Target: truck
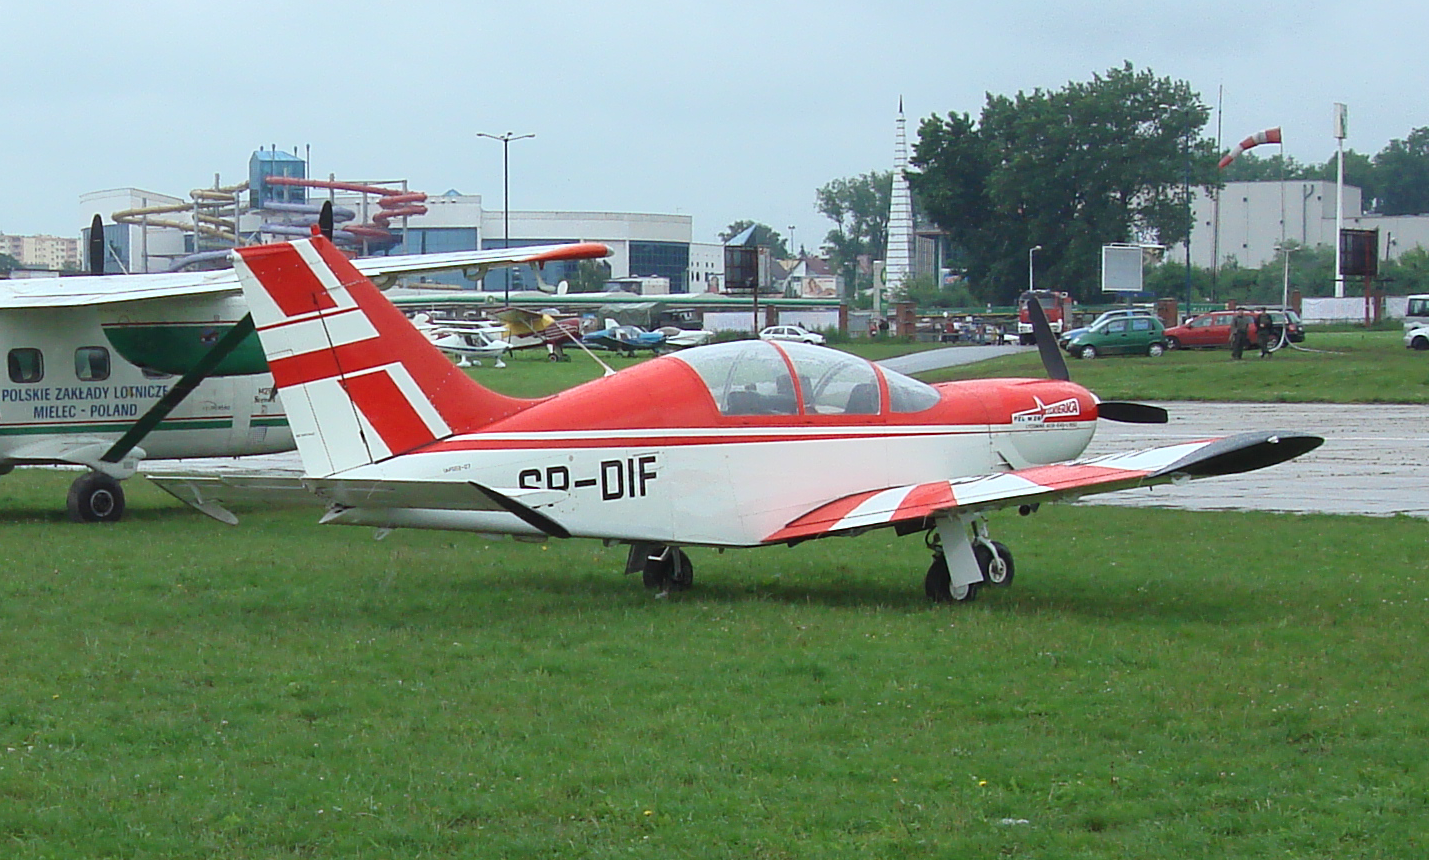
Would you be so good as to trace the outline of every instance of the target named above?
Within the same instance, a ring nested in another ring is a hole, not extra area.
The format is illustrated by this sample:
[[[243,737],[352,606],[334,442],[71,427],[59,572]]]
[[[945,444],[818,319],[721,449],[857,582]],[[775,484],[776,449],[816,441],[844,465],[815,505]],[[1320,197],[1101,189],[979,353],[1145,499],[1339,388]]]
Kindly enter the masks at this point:
[[[1024,291],[1018,301],[1018,340],[1021,345],[1032,345],[1036,343],[1027,305],[1034,297],[1041,305],[1054,335],[1060,335],[1071,316],[1073,301],[1069,293],[1047,290]]]

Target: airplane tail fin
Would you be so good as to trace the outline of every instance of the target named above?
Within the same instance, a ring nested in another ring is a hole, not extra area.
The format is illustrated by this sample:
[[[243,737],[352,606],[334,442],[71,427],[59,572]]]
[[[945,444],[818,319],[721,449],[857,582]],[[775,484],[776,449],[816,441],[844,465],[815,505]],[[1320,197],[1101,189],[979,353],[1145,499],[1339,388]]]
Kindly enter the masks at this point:
[[[454,433],[469,432],[525,408],[530,402],[500,395],[476,383],[434,347],[327,238],[316,235],[310,239],[236,249],[235,268],[288,417],[307,475],[325,476],[408,452]]]

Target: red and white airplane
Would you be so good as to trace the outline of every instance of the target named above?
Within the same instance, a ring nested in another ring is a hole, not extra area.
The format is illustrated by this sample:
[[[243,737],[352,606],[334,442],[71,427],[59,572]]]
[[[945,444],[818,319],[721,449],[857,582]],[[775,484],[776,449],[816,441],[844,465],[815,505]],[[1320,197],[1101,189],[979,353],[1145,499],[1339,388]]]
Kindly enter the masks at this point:
[[[1054,379],[993,379],[928,385],[831,348],[753,340],[700,347],[661,357],[544,399],[514,399],[486,389],[452,365],[323,237],[237,250],[236,269],[293,430],[305,473],[292,481],[328,505],[322,523],[463,530],[533,537],[585,537],[630,545],[627,572],[642,571],[646,586],[668,590],[689,586],[692,566],[682,547],[761,547],[891,527],[902,533],[929,532],[934,557],[924,583],[933,600],[971,601],[981,584],[1006,585],[1014,576],[1011,552],[987,535],[984,512],[1101,492],[1256,469],[1293,458],[1322,444],[1321,438],[1292,433],[1246,433],[1076,462],[1093,435],[1098,417],[1164,422],[1164,410],[1139,404],[1100,402],[1089,391],[1065,379],[1065,365],[1045,331]],[[218,518],[234,521],[221,504],[282,485],[271,478],[174,478],[159,481],[173,493]]]

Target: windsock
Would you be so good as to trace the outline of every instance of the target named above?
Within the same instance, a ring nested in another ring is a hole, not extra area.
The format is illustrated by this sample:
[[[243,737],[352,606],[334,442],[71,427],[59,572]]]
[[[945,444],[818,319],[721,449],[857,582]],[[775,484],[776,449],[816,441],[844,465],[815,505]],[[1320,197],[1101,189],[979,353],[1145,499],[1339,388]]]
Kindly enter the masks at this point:
[[[1267,143],[1282,144],[1281,127],[1274,127],[1253,134],[1234,146],[1218,163],[1218,167],[1222,169],[1226,167],[1243,152],[1257,145]]]

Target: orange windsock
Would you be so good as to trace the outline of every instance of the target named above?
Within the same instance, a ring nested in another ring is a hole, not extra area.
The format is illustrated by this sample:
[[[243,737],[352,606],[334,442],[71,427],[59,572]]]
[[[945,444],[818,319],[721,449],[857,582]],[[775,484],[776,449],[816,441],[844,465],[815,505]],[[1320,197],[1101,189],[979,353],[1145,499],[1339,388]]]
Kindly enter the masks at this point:
[[[1224,169],[1237,157],[1243,152],[1257,145],[1267,143],[1282,144],[1281,127],[1274,127],[1253,134],[1234,146],[1218,163],[1218,167]]]

